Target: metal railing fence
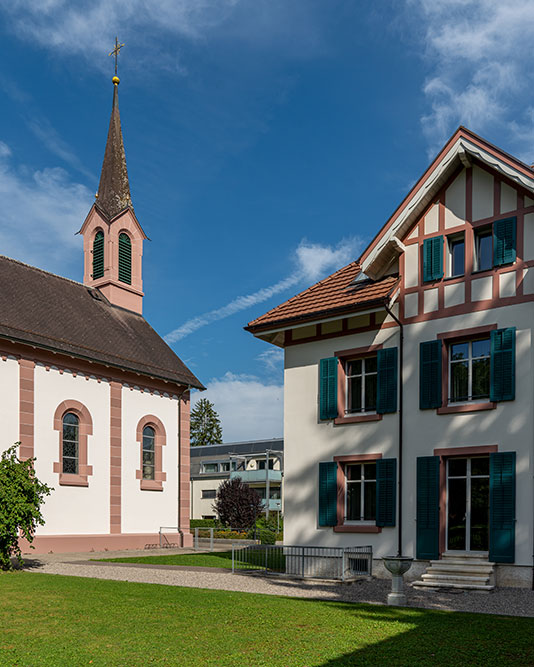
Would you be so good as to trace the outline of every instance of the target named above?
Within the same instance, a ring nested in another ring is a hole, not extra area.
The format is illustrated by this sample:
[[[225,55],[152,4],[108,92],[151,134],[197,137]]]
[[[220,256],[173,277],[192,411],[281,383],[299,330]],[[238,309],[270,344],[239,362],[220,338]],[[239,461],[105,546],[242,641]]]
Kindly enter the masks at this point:
[[[228,541],[237,542],[241,545],[260,544],[262,535],[269,532],[272,537],[273,543],[276,537],[276,533],[267,529],[243,531],[227,528],[199,527],[193,528],[194,538],[194,548],[197,552],[199,549],[213,551],[216,544],[228,546]]]
[[[301,578],[313,578],[346,580],[361,576],[372,576],[372,546],[352,547],[323,547],[280,545],[243,545],[232,544],[232,572],[251,573],[283,574],[289,576]]]

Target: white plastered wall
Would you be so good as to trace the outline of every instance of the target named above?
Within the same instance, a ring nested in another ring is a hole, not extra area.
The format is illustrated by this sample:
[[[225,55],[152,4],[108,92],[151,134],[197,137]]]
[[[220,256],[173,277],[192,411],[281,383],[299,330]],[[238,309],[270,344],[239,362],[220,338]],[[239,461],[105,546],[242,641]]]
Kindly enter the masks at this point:
[[[212,506],[216,499],[210,499],[202,498],[202,494],[203,490],[213,490],[217,491],[220,485],[226,478],[213,478],[209,479],[199,479],[191,480],[191,519],[200,519],[204,516],[217,516]]]
[[[0,447],[0,451],[5,450],[19,440],[19,365],[16,359],[12,356],[8,356],[5,361],[0,358],[0,421],[2,428],[3,441]]]
[[[416,511],[416,457],[432,455],[435,448],[498,445],[500,451],[517,451],[517,497],[516,564],[532,565],[532,510],[534,502],[532,477],[534,470],[532,457],[534,438],[532,399],[534,395],[534,374],[532,354],[532,304],[522,304],[449,318],[442,318],[405,326],[404,408],[403,525],[403,552],[415,555]],[[372,544],[375,556],[381,556],[396,550],[397,528],[384,528],[380,534],[335,533],[332,528],[319,528],[317,524],[318,496],[318,465],[320,461],[331,461],[334,456],[370,453],[381,453],[385,456],[398,457],[398,414],[384,416],[381,421],[333,426],[332,422],[319,422],[318,417],[318,363],[321,358],[332,356],[334,351],[382,343],[386,346],[398,345],[397,329],[389,329],[376,333],[366,333],[289,347],[285,351],[285,408],[284,412],[285,462],[285,541],[289,544],[311,544],[327,546]],[[463,414],[437,415],[435,410],[419,410],[419,342],[435,339],[440,333],[491,324],[517,327],[516,400],[498,404],[495,410]]]
[[[122,533],[158,533],[160,526],[176,527],[178,519],[178,399],[142,391],[136,388],[131,389],[124,385],[122,392]],[[137,425],[141,418],[148,415],[156,416],[163,423],[166,433],[166,445],[162,447],[162,468],[167,477],[163,485],[163,491],[140,490],[140,480],[136,478],[136,471],[140,469],[140,444],[137,440]]]
[[[51,367],[48,372],[43,365],[35,364],[34,402],[35,420],[34,451],[36,459],[36,473],[40,480],[55,488],[45,502],[43,512],[46,523],[36,531],[38,535],[91,534],[109,534],[110,499],[109,482],[110,474],[109,425],[110,387],[107,381],[98,382],[93,376],[86,380],[84,375],[73,376],[68,370],[61,375],[56,367]],[[89,487],[59,486],[59,474],[53,471],[53,463],[59,461],[59,432],[54,429],[54,417],[57,407],[65,400],[76,400],[83,404],[92,416],[93,434],[88,436],[88,465],[93,466],[93,474],[88,477]]]

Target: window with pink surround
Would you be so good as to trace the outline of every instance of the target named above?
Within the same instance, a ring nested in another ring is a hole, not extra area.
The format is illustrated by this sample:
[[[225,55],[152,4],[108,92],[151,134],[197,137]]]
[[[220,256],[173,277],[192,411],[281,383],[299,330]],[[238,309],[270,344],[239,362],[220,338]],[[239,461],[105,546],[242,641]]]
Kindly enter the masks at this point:
[[[163,491],[163,482],[166,481],[166,474],[162,469],[162,448],[166,443],[166,436],[165,429],[162,422],[156,417],[152,415],[147,415],[140,420],[137,426],[137,442],[139,443],[140,457],[140,467],[136,472],[136,478],[140,480],[140,486],[141,490]]]
[[[87,407],[75,400],[66,400],[59,405],[54,414],[54,428],[59,434],[59,460],[53,464],[53,471],[59,474],[59,485],[88,487],[88,477],[93,474],[92,466],[88,465],[88,436],[92,434],[92,419]]]

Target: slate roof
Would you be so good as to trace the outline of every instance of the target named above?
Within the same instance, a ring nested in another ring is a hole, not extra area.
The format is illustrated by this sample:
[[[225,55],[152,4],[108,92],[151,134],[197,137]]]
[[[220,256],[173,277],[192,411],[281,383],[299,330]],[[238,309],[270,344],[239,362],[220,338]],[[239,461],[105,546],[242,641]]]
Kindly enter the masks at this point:
[[[400,280],[397,276],[388,276],[376,281],[367,280],[360,282],[353,282],[360,272],[360,264],[355,261],[259,317],[249,323],[245,329],[254,333],[271,329],[276,326],[283,326],[295,323],[341,313],[354,311],[375,305],[381,305],[392,292]]]
[[[11,340],[58,352],[153,377],[201,389],[205,388],[141,315],[111,304],[98,290],[0,255],[0,338]]]

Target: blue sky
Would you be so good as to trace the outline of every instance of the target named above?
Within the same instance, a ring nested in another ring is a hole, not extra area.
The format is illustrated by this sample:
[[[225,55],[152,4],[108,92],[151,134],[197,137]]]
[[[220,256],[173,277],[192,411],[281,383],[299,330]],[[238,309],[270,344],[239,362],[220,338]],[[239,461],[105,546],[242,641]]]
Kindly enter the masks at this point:
[[[419,0],[368,2],[352,0],[174,0],[68,1],[0,0],[0,97],[0,252],[77,280],[82,279],[82,243],[76,234],[93,202],[102,161],[111,105],[113,64],[108,55],[116,33],[126,45],[120,57],[120,106],[134,208],[149,238],[144,253],[145,316],[205,384],[222,417],[225,441],[282,436],[282,352],[254,338],[241,329],[247,322],[355,258],[383,224],[450,134],[461,123],[527,162],[534,160],[534,109],[529,37],[534,26],[534,4],[523,0]]]

